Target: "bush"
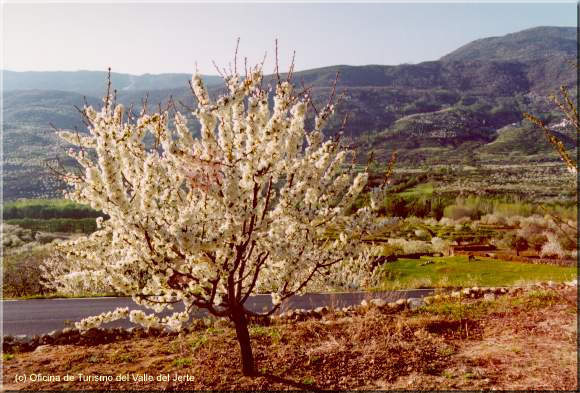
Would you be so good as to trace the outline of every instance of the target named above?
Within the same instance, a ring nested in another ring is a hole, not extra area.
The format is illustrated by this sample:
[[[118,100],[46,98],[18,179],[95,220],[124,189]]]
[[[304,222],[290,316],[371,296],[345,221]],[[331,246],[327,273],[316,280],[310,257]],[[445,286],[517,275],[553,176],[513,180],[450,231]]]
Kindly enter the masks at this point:
[[[450,244],[452,244],[447,240],[445,240],[438,237],[434,237],[431,239],[432,251],[435,252],[442,253],[446,255],[448,254]]]
[[[444,216],[450,218],[454,220],[458,220],[461,218],[477,219],[477,211],[470,207],[463,206],[457,205],[449,205],[444,210]]]
[[[444,217],[439,220],[439,224],[442,226],[455,226],[455,221],[452,219],[448,217]]]
[[[514,236],[512,239],[511,246],[516,252],[516,253],[519,257],[519,252],[522,251],[526,250],[528,247],[528,243],[526,239],[520,236]]]
[[[35,234],[32,230],[23,228],[19,226],[3,223],[1,228],[2,234],[2,248],[10,248],[19,247],[27,243],[33,242],[35,239]]]
[[[560,244],[556,236],[552,233],[546,231],[546,236],[548,240],[541,248],[540,256],[545,257],[550,257],[565,258],[567,254]]]
[[[382,255],[385,256],[394,256],[403,255],[404,253],[403,247],[401,245],[393,244],[387,244],[383,246],[382,251]]]
[[[510,249],[514,240],[515,235],[511,232],[505,232],[502,237],[496,241],[496,244],[498,248]]]
[[[549,226],[549,222],[538,216],[530,216],[532,217],[522,218],[519,223],[520,227],[517,231],[517,235],[524,238],[529,238],[534,235],[542,234]]]
[[[40,246],[36,243],[29,243],[29,246],[24,248],[21,252],[13,254],[4,255],[3,266],[3,297],[18,297],[45,294],[49,292],[40,282],[41,271],[40,267],[42,260],[48,256],[51,250],[50,246]]]
[[[398,238],[394,239],[389,239],[388,242],[389,245],[398,247],[403,250],[403,254],[416,254],[429,253],[433,252],[432,245],[424,241],[418,240],[409,240]]]
[[[499,215],[495,214],[486,214],[480,218],[480,222],[484,224],[501,226],[506,225],[506,221],[504,216]]]
[[[416,229],[414,232],[416,238],[420,240],[428,240],[429,236],[427,232],[425,230],[421,229]]]
[[[548,241],[547,237],[542,233],[538,233],[540,234],[533,234],[529,236],[528,241],[529,244],[531,248],[532,248],[538,252],[540,252],[544,244]]]

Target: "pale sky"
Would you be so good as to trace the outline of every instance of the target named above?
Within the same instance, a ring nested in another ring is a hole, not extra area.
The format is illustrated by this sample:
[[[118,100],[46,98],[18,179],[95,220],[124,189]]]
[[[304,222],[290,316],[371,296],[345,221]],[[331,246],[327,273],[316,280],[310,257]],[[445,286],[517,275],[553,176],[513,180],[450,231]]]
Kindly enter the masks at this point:
[[[236,38],[240,37],[240,57],[246,56],[250,65],[260,62],[267,50],[268,56],[266,71],[273,69],[274,41],[278,37],[280,65],[285,70],[294,49],[296,53],[296,68],[300,70],[338,64],[361,65],[414,63],[437,59],[462,45],[479,38],[502,35],[537,26],[577,26],[577,2],[557,3],[384,3],[236,3],[165,3],[93,4],[79,3],[25,4],[21,2],[3,4],[3,52],[1,68],[11,70],[106,70],[110,65],[114,71],[137,74],[175,72],[193,73],[195,63],[203,74],[216,74],[211,60],[224,67],[233,60]]]

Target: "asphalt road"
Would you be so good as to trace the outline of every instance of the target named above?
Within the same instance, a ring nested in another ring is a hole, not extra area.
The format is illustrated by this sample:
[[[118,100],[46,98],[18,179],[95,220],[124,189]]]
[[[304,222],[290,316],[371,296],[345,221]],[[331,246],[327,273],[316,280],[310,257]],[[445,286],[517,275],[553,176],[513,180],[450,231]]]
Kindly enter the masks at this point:
[[[129,309],[141,309],[152,312],[134,304],[130,298],[110,298],[58,299],[7,300],[2,302],[3,312],[3,335],[17,335],[21,334],[32,335],[46,333],[66,327],[67,321],[72,322],[78,321],[86,317],[113,310],[118,307],[129,307]],[[382,298],[388,301],[395,301],[402,298],[421,297],[432,294],[434,290],[428,289],[412,290],[381,292],[370,293],[366,292],[323,294],[308,294],[289,298],[282,306],[282,311],[289,309],[311,309],[321,306],[343,307],[358,304],[364,299]],[[249,298],[246,305],[251,311],[268,311],[272,306],[270,295],[257,295]],[[128,321],[123,320],[108,324],[103,326],[131,327],[133,325]],[[175,306],[175,310],[164,312],[167,314],[183,310],[183,305]],[[205,313],[199,312],[193,315],[200,318]]]

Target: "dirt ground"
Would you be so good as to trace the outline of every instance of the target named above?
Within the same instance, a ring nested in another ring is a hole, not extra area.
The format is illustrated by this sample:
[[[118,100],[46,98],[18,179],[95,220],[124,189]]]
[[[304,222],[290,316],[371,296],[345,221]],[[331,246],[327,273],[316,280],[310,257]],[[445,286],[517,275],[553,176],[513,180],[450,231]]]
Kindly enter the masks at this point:
[[[325,319],[262,327],[252,327],[251,334],[255,357],[260,376],[253,378],[243,377],[240,372],[238,349],[234,330],[230,328],[214,328],[176,338],[150,338],[88,347],[72,346],[47,346],[30,353],[4,355],[4,390],[79,389],[117,390],[138,389],[184,390],[201,389],[302,389],[313,390],[336,389],[550,389],[574,390],[578,388],[577,370],[577,288],[568,288],[561,290],[538,290],[511,297],[506,296],[493,301],[478,300],[467,303],[440,302],[422,309],[391,314],[375,309],[354,317],[332,314]],[[73,380],[64,380],[68,374]]]

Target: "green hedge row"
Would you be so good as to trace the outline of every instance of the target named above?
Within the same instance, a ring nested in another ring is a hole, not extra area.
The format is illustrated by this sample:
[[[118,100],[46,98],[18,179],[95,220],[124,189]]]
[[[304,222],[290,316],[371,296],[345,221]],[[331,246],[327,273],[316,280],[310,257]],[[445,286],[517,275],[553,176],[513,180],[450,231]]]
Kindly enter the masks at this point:
[[[80,233],[89,234],[96,231],[96,220],[93,218],[71,219],[67,218],[47,219],[34,219],[27,218],[23,219],[16,219],[4,220],[5,223],[19,226],[26,229],[30,229],[34,231],[53,232]]]
[[[31,199],[7,202],[3,205],[3,216],[5,220],[12,219],[45,219],[66,218],[70,219],[93,218],[104,215],[102,213],[87,206],[77,204],[66,200],[50,199]]]

